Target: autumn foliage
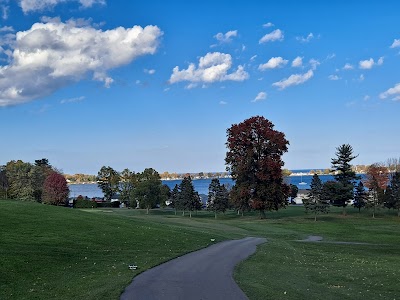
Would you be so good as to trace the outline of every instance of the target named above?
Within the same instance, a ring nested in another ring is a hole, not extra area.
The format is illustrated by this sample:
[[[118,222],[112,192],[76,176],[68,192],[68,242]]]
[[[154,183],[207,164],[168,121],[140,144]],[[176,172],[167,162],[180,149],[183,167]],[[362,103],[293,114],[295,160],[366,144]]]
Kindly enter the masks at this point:
[[[65,204],[65,203],[68,198],[69,193],[69,189],[66,180],[64,176],[56,172],[52,172],[46,177],[43,188],[43,202],[48,204],[57,205],[61,205]]]
[[[233,124],[227,131],[227,146],[228,150],[226,157],[227,170],[231,172],[232,177],[236,182],[231,194],[232,199],[237,209],[242,210],[249,208],[258,209],[263,217],[265,210],[276,210],[287,205],[287,200],[289,192],[289,187],[283,183],[282,168],[284,164],[281,157],[287,150],[287,145],[290,143],[285,139],[285,135],[281,132],[274,130],[274,125],[268,120],[261,116],[257,116],[248,119],[238,124]]]

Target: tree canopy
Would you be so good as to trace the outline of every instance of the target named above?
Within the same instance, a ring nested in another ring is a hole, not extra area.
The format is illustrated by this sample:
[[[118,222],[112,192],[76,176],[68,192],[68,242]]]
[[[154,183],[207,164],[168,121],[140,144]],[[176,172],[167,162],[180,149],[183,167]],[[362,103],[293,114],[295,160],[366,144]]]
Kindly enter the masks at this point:
[[[287,205],[287,200],[289,192],[289,187],[283,182],[282,169],[284,164],[281,158],[286,151],[289,143],[282,132],[274,130],[274,125],[268,120],[261,116],[257,116],[248,119],[238,124],[233,124],[227,131],[227,144],[228,151],[225,159],[227,167],[227,171],[230,171],[235,183],[231,196],[233,201],[238,209],[245,209],[247,205],[259,211],[261,216],[265,218],[265,210],[276,210]]]

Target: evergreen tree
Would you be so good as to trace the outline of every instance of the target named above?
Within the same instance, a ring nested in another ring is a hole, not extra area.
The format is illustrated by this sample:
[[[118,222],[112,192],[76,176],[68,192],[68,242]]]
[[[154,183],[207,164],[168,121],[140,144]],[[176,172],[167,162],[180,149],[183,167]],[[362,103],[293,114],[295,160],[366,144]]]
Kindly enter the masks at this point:
[[[353,206],[358,209],[360,213],[361,208],[363,208],[366,204],[368,196],[368,195],[365,190],[363,183],[360,181],[356,187],[355,189]]]
[[[323,186],[321,181],[318,175],[314,173],[310,186],[311,188],[307,198],[304,200],[304,204],[306,211],[310,211],[314,213],[314,219],[316,222],[317,218],[317,214],[320,213],[328,213],[329,205],[328,201],[326,201],[323,197]]]
[[[209,190],[207,204],[207,209],[213,211],[214,211],[215,218],[217,218],[217,212],[225,212],[228,206],[228,193],[224,185],[221,185],[218,179],[216,178],[211,180],[211,182],[209,186]]]
[[[336,158],[331,159],[332,168],[335,173],[334,175],[335,179],[340,185],[341,193],[337,195],[331,205],[342,207],[344,216],[346,213],[345,209],[349,202],[353,199],[354,195],[353,193],[356,180],[359,178],[353,170],[350,163],[353,159],[358,157],[353,155],[353,149],[351,145],[347,144],[344,144],[336,148]]]
[[[189,210],[190,219],[192,215],[192,211],[196,210],[198,207],[199,197],[197,193],[197,196],[193,186],[192,181],[190,176],[185,176],[180,185],[180,192],[179,201],[181,206],[182,204],[183,212],[183,217],[185,214],[185,210]]]
[[[146,168],[143,172],[138,174],[138,183],[136,188],[135,188],[133,193],[134,197],[139,203],[140,208],[144,208],[147,210],[147,214],[149,213],[149,209],[157,207],[161,202],[161,201],[165,201],[165,197],[163,192],[162,183],[160,176],[157,171],[151,168]]]
[[[400,218],[400,171],[397,171],[392,174],[390,184],[390,189],[388,188],[386,192],[387,192],[390,198],[390,203],[391,208],[399,210],[398,211],[398,215]]]
[[[177,209],[182,209],[183,207],[180,202],[180,189],[178,184],[176,184],[171,192],[171,202],[170,207],[174,208],[175,214],[176,215],[177,213]]]
[[[298,194],[298,190],[299,190],[297,186],[293,184],[290,184],[290,197],[291,203],[295,202],[292,200],[296,198]]]

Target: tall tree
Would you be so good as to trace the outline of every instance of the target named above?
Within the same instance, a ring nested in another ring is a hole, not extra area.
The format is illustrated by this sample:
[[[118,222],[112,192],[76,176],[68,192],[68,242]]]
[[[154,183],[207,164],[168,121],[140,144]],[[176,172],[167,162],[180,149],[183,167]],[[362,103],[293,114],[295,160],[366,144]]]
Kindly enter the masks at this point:
[[[368,197],[368,195],[362,182],[360,181],[356,187],[355,190],[354,195],[354,199],[353,206],[359,210],[360,213],[361,208],[365,207]]]
[[[48,204],[57,205],[64,205],[68,199],[69,191],[68,185],[64,176],[56,172],[52,172],[51,174],[47,176],[44,182],[43,191],[43,202]]]
[[[299,190],[297,186],[293,184],[291,184],[289,185],[290,189],[290,195],[289,193],[290,197],[291,203],[293,203],[295,198],[296,198],[298,194],[298,190]]]
[[[8,190],[9,186],[8,179],[6,173],[6,166],[0,166],[0,195],[6,199],[8,199]]]
[[[48,159],[44,158],[38,160],[36,160],[34,165],[31,170],[30,174],[32,185],[34,191],[33,192],[34,197],[37,202],[41,202],[42,200],[42,195],[43,191],[44,183],[47,177],[54,172],[53,168],[52,167],[49,163]]]
[[[217,212],[225,212],[228,207],[228,193],[225,187],[225,186],[220,184],[219,179],[216,178],[211,181],[209,188],[207,203],[207,209],[213,211],[214,213],[215,218],[217,218]]]
[[[134,191],[135,199],[139,202],[139,206],[146,209],[148,214],[150,209],[156,207],[165,198],[163,197],[162,182],[160,176],[158,172],[151,168],[146,168],[143,172],[138,174],[138,180],[139,178],[138,184]]]
[[[119,185],[121,194],[121,200],[126,204],[130,203],[132,198],[134,189],[137,185],[138,181],[136,173],[131,171],[127,168],[120,173],[120,181]]]
[[[322,213],[328,213],[329,207],[329,203],[326,198],[323,197],[323,185],[318,175],[314,173],[311,183],[310,188],[311,188],[307,198],[304,201],[304,205],[307,211],[310,211],[314,213],[314,221],[317,221],[317,214]]]
[[[400,216],[400,171],[397,171],[392,174],[392,177],[390,183],[390,190],[388,187],[387,192],[389,197],[390,207],[390,208],[397,209],[399,218]]]
[[[183,208],[183,215],[185,214],[185,210],[189,210],[190,219],[192,215],[192,212],[196,210],[198,207],[199,197],[197,193],[195,192],[192,181],[190,176],[185,176],[180,185],[180,193],[179,200],[180,204]]]
[[[114,194],[119,192],[119,189],[120,177],[117,171],[110,167],[103,166],[98,173],[97,177],[96,177],[98,184],[99,187],[102,191],[107,201],[111,201],[111,199]]]
[[[373,209],[372,217],[375,218],[376,209],[380,208],[383,205],[384,201],[385,190],[389,181],[388,171],[387,167],[383,166],[384,165],[378,163],[374,163],[367,168],[366,178],[365,183],[366,187],[369,189],[370,195],[366,206]]]
[[[179,199],[180,201],[180,189],[178,184],[176,184],[171,192],[171,202],[169,206],[173,208],[174,208],[175,216],[177,213],[177,209],[181,209],[182,207],[180,204]]]
[[[286,151],[289,143],[282,132],[274,130],[274,125],[268,120],[261,116],[257,116],[248,119],[238,124],[233,124],[227,131],[227,144],[228,151],[225,159],[227,166],[227,171],[231,172],[232,178],[236,181],[232,193],[235,202],[242,203],[238,197],[249,201],[252,208],[259,210],[261,218],[265,218],[265,211],[277,210],[288,205],[287,200],[289,192],[289,187],[283,182],[282,169],[284,164],[281,158]]]
[[[343,213],[345,216],[346,212],[345,208],[352,199],[353,199],[354,195],[353,193],[356,180],[359,178],[354,171],[351,165],[351,161],[359,155],[353,155],[353,149],[351,145],[347,144],[343,144],[336,148],[336,158],[332,158],[331,162],[333,171],[335,172],[334,177],[337,182],[341,185],[341,194],[336,196],[334,201],[332,204],[335,206],[343,207]]]
[[[8,179],[9,185],[9,196],[14,199],[29,201],[35,201],[34,193],[34,189],[32,183],[31,176],[31,171],[33,167],[32,164],[28,163],[19,160],[17,161],[11,161],[6,164],[6,175]]]

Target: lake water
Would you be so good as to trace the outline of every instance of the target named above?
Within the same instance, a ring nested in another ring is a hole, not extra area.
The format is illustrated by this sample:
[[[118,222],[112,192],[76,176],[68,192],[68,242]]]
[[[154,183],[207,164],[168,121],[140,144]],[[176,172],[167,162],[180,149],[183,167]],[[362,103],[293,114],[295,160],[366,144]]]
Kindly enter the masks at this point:
[[[76,197],[80,195],[91,197],[102,197],[104,196],[100,188],[95,184],[72,184],[74,185],[69,185],[71,197]],[[296,185],[300,189],[309,189],[312,178],[312,175],[306,175],[302,176],[290,176],[285,178],[285,182],[289,183]],[[195,190],[200,194],[208,194],[208,188],[211,182],[211,179],[197,179],[192,181]],[[164,180],[162,183],[168,185],[172,190],[176,184],[180,184],[182,180]],[[234,181],[228,177],[219,179],[221,184],[228,184],[232,186],[234,185]],[[320,175],[321,182],[325,182],[334,179],[332,175]],[[299,185],[300,182],[304,182],[307,183],[303,185]]]

